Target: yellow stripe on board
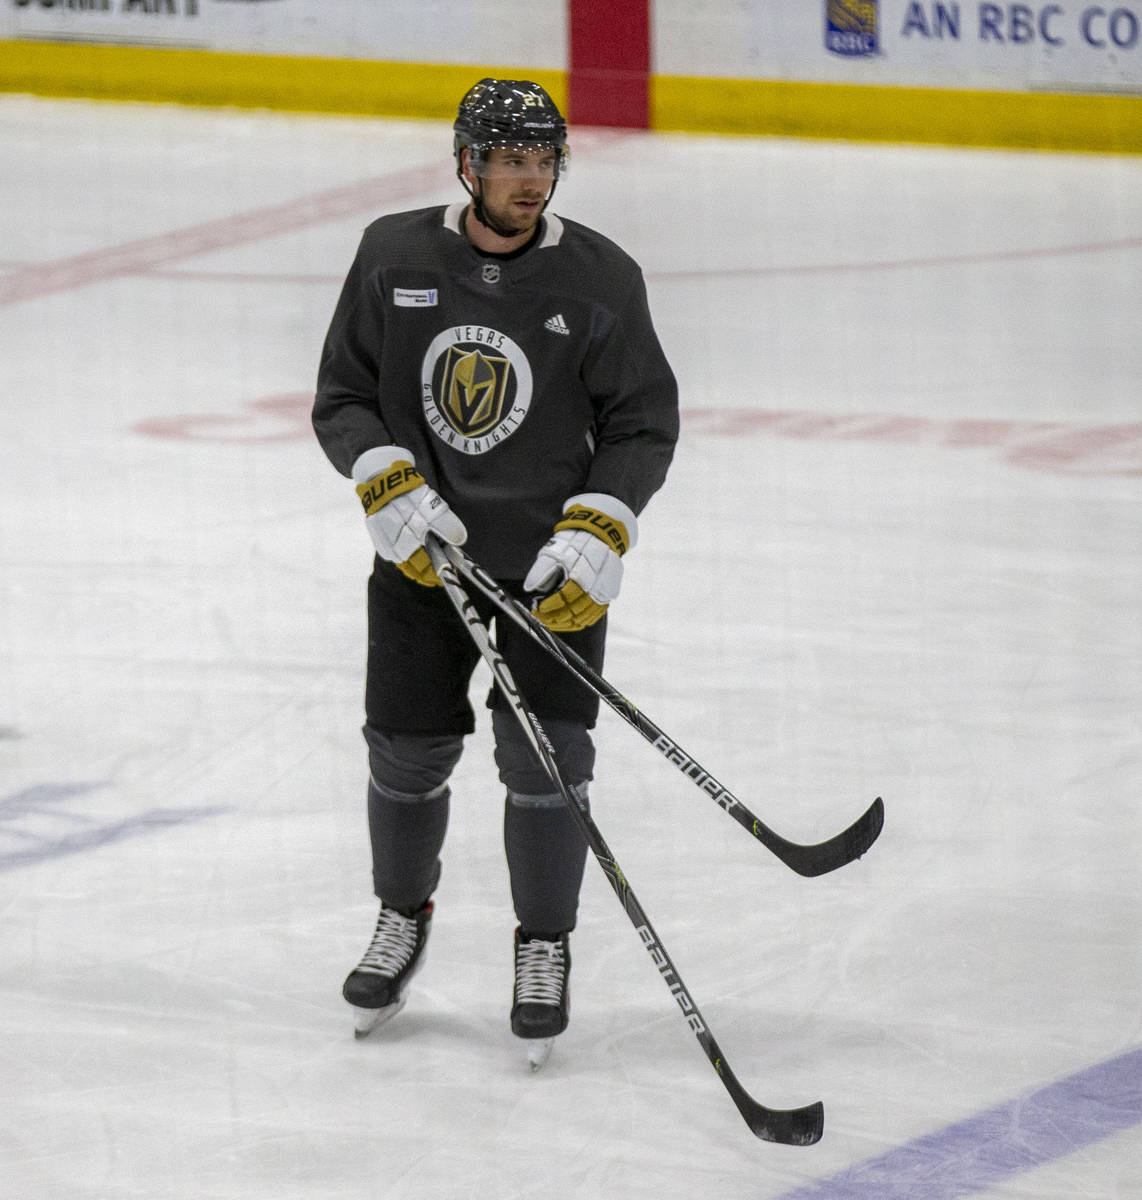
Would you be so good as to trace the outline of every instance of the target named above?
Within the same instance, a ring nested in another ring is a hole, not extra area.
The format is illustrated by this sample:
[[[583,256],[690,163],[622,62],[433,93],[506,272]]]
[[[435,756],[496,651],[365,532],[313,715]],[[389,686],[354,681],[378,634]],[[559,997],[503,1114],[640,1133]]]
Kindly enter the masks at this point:
[[[454,119],[459,98],[481,76],[527,77],[545,87],[562,109],[566,103],[566,72],[486,65],[428,64],[294,56],[239,54],[180,49],[68,42],[0,41],[0,91],[54,96],[184,103],[195,105],[253,107],[312,112]]]
[[[791,82],[655,76],[652,81],[651,124],[655,129],[871,141],[1098,152],[1142,153],[1142,96],[1101,94],[1020,93]]]
[[[1108,94],[1020,93],[669,76],[651,79],[651,127],[659,130],[1074,151],[1142,153],[1142,96]],[[0,41],[0,91],[103,99],[156,101],[378,116],[453,119],[459,95],[485,74],[529,78],[545,87],[565,111],[568,72],[504,66],[408,63],[292,56],[237,54],[181,49],[66,42]]]

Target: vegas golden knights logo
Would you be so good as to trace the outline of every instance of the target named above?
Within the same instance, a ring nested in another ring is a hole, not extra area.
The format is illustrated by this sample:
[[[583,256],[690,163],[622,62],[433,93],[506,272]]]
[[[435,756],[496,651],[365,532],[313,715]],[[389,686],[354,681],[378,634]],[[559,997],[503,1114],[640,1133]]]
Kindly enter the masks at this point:
[[[422,408],[428,427],[448,447],[468,455],[482,454],[505,442],[519,428],[530,407],[533,381],[530,365],[522,350],[513,340],[497,330],[482,326],[448,327],[434,338],[424,357],[421,370]]]
[[[498,423],[502,416],[511,367],[506,357],[485,355],[481,350],[451,345],[445,355],[440,399],[452,427],[468,437],[478,437]]]

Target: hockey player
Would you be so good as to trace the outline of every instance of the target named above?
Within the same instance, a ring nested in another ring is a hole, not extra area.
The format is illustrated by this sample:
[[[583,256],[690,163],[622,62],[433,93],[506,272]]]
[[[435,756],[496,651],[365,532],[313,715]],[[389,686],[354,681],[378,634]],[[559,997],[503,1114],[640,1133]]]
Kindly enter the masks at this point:
[[[624,554],[638,542],[638,515],[665,478],[678,432],[677,388],[651,322],[641,272],[633,260],[599,233],[545,211],[568,162],[566,123],[546,90],[529,81],[483,79],[464,95],[454,125],[454,156],[467,201],[379,218],[367,228],[343,287],[324,346],[313,413],[315,433],[333,465],[356,483],[376,556],[369,584],[365,735],[369,759],[368,812],[374,891],[382,903],[372,942],[342,988],[362,1035],[401,1009],[409,980],[423,963],[450,806],[449,779],[475,718],[466,694],[479,655],[439,584],[423,546],[430,534],[465,549],[597,669],[602,666],[607,606],[619,593]],[[503,834],[517,928],[511,1029],[534,1050],[567,1028],[569,935],[575,924],[586,854],[584,839],[495,687],[488,699],[499,777],[506,789]],[[558,671],[526,635],[507,621],[497,624],[496,640],[553,744],[560,773],[585,803],[593,770],[597,698],[568,673]],[[491,606],[476,598],[482,618],[491,620]]]

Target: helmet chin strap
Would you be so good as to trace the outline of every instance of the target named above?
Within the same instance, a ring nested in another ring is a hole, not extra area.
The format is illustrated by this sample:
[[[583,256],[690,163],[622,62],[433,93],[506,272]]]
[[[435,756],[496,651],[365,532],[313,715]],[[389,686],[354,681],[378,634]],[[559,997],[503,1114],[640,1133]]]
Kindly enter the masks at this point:
[[[525,232],[524,228],[512,228],[502,225],[488,214],[483,203],[483,189],[478,176],[476,178],[478,189],[469,186],[462,172],[458,170],[457,174],[464,188],[470,196],[473,202],[473,212],[478,221],[499,236],[508,239],[516,237]],[[557,182],[555,179],[546,197],[541,212],[545,211],[554,193]]]

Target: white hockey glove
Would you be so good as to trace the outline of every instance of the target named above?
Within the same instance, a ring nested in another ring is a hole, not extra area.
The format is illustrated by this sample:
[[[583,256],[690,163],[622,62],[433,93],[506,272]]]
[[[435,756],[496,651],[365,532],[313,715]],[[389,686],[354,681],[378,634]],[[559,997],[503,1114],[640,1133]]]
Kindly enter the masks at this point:
[[[556,525],[553,535],[540,551],[524,582],[525,591],[539,594],[533,605],[536,616],[553,632],[576,632],[597,622],[620,591],[623,569],[620,557],[637,542],[637,517],[622,501],[606,494],[588,493],[574,496],[566,502],[562,519]]]
[[[468,533],[459,518],[436,492],[427,485],[415,466],[411,452],[399,446],[381,446],[366,451],[354,462],[351,473],[366,513],[366,526],[378,555],[397,566],[407,577],[424,586],[441,586],[424,547],[429,531],[452,545],[463,545]]]

